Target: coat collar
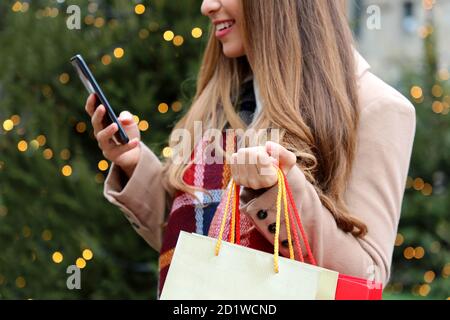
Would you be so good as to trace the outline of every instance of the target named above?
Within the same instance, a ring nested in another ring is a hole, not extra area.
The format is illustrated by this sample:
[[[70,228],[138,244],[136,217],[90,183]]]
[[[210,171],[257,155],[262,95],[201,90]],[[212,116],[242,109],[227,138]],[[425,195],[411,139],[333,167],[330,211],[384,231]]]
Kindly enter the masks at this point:
[[[371,67],[367,61],[363,58],[359,52],[358,52],[355,48],[354,53],[356,64],[356,75],[358,80],[368,71],[372,68]]]

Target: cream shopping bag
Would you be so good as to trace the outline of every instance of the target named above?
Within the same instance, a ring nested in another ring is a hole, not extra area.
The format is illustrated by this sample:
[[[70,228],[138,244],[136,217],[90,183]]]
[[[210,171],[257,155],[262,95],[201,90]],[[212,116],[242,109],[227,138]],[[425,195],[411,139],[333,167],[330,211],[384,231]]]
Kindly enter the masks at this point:
[[[234,190],[238,200],[239,187],[232,183],[228,196],[219,239],[181,232],[175,250],[169,270],[161,296],[161,300],[311,300],[315,299],[326,300],[334,300],[339,273],[294,260],[292,242],[289,241],[290,245],[291,259],[278,257],[279,246],[275,245],[275,251],[274,255],[234,244],[239,236],[239,225],[238,203],[233,202],[231,226],[232,233],[230,242],[222,242],[222,237],[231,197]],[[281,201],[283,197],[286,219],[289,220],[285,188],[285,178],[279,169],[279,191],[277,199],[277,215],[275,239],[277,245],[279,235],[281,207]],[[288,221],[286,226],[290,240],[291,229]]]

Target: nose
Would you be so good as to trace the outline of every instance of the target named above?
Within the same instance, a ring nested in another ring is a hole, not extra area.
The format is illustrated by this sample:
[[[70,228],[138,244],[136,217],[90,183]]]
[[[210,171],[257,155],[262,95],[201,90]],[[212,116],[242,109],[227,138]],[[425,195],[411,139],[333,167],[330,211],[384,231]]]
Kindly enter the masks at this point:
[[[221,1],[219,0],[203,0],[201,7],[201,13],[205,16],[210,16],[217,12],[221,7]]]

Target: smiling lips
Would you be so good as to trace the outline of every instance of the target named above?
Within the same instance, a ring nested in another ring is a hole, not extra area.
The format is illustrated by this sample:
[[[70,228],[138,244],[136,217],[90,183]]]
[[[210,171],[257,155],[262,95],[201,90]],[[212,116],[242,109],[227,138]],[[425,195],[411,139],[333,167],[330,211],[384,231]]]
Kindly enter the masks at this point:
[[[223,37],[230,32],[235,23],[235,20],[228,20],[226,21],[217,22],[215,23],[216,27],[216,37]]]

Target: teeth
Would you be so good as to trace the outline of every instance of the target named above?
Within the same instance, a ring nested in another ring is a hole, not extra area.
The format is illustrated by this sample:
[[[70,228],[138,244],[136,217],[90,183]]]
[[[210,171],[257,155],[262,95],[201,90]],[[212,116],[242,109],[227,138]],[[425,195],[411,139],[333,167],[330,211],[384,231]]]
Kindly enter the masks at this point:
[[[229,28],[234,25],[234,22],[223,22],[225,23],[221,23],[216,26],[216,30],[219,31],[221,31],[225,29]]]

